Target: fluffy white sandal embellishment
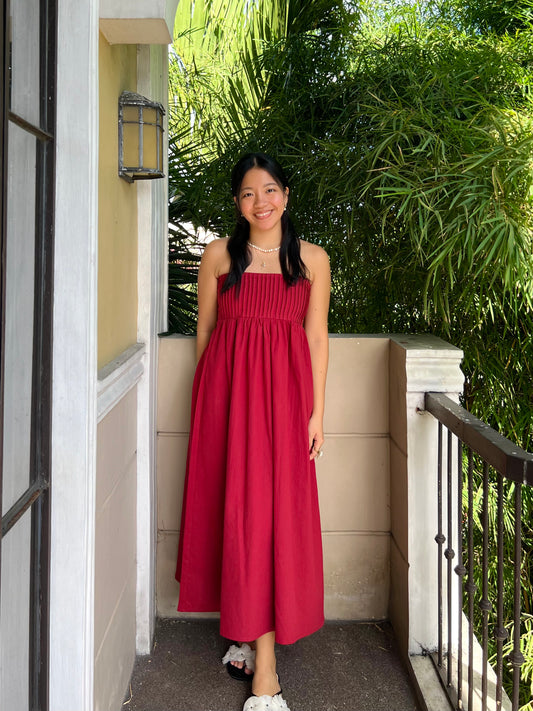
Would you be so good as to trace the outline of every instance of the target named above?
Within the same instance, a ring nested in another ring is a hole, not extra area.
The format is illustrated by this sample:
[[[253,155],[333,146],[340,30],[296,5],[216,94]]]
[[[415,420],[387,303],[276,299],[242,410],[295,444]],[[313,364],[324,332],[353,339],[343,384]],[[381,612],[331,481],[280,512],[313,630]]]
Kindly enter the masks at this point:
[[[253,695],[247,699],[243,707],[243,711],[291,711],[280,693],[273,696],[264,695],[260,696],[255,696]]]
[[[255,650],[252,650],[250,646],[246,643],[245,643],[240,646],[235,645],[231,645],[222,660],[223,665],[233,661],[244,662],[247,668],[251,671],[255,671]]]

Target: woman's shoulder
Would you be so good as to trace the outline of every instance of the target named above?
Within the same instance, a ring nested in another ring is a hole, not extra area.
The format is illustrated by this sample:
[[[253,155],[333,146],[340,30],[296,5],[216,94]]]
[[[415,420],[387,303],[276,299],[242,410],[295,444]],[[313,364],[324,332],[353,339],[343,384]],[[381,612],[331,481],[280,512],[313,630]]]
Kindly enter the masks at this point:
[[[319,273],[329,272],[329,257],[326,251],[318,245],[304,240],[300,240],[300,253],[302,260],[310,272],[310,280],[313,282],[316,275]]]
[[[211,241],[205,247],[202,258],[202,266],[209,269],[216,277],[228,271],[231,262],[227,248],[228,238],[219,238]]]
[[[223,254],[227,249],[228,238],[217,238],[207,243],[204,249],[204,255],[207,255],[208,257],[212,257]]]
[[[325,259],[329,261],[329,258],[326,251],[318,245],[311,242],[300,239],[300,246],[302,258],[304,257],[304,254],[309,257],[313,259],[323,260]]]

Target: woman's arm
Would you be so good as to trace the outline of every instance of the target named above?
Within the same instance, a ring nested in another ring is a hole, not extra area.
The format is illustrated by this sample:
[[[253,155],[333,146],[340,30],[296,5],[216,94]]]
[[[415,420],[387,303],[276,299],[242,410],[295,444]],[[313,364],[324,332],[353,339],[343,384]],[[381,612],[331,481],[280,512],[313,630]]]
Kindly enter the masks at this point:
[[[196,348],[196,357],[198,362],[208,344],[211,334],[215,327],[217,320],[217,279],[221,263],[227,254],[226,247],[227,240],[219,239],[208,244],[205,249],[200,264],[198,275],[198,314]]]
[[[313,410],[309,423],[309,443],[310,459],[314,459],[324,442],[323,425],[326,377],[327,372],[329,343],[328,338],[328,315],[331,283],[329,261],[327,254],[323,249],[314,245],[306,263],[311,273],[312,282],[309,305],[304,324],[310,351],[313,382]]]

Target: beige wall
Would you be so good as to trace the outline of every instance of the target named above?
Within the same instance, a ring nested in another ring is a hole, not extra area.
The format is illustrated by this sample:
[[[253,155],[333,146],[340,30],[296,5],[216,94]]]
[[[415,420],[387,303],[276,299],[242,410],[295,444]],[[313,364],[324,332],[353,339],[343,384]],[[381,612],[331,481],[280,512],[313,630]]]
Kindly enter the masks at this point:
[[[97,434],[97,467],[95,528],[96,532],[95,551],[95,659],[94,694],[96,711],[113,711],[121,707],[135,658],[136,622],[136,480],[137,392],[134,386],[99,423]]]
[[[318,462],[317,471],[323,531],[326,617],[330,619],[382,619],[388,617],[390,552],[389,417],[389,337],[330,336],[330,364],[327,384],[324,457]],[[158,504],[157,603],[158,614],[164,617],[175,616],[179,587],[174,577],[189,425],[191,388],[194,369],[194,338],[173,336],[161,339],[159,353],[157,475]]]
[[[318,477],[324,550],[325,610],[328,619],[382,619],[388,617],[390,524],[388,396],[389,339],[384,337],[330,336],[330,357],[326,393],[326,406],[324,423],[326,442],[324,446],[325,455],[319,463]]]
[[[136,91],[137,81],[137,47],[133,45],[110,45],[100,33],[99,50],[99,189],[98,248],[98,368],[100,368],[137,341],[137,186],[118,178],[118,99],[123,90]]]

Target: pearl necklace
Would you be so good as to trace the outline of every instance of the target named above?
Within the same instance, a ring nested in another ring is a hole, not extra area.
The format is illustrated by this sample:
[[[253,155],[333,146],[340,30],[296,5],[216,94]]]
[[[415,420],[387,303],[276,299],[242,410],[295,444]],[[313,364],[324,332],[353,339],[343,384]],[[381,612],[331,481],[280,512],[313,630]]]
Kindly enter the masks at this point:
[[[254,244],[250,241],[248,241],[248,244],[254,249],[262,253],[271,253],[279,251],[281,245],[275,248],[265,249],[258,246]],[[267,266],[264,260],[264,258],[261,262],[261,266],[262,268],[266,268]]]
[[[258,246],[249,241],[248,240],[248,244],[253,248],[263,253],[270,253],[275,252],[280,250],[281,245],[275,248],[265,249]]]

